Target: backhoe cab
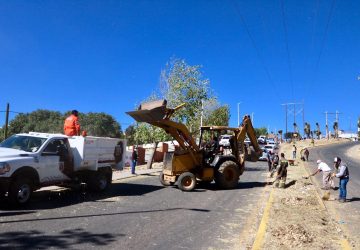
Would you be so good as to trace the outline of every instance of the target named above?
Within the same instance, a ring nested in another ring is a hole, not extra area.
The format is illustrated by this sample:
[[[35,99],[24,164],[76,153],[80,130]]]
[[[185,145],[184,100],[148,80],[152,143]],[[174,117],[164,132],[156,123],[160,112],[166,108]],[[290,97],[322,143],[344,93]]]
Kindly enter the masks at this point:
[[[200,137],[197,144],[185,125],[181,123],[170,120],[172,114],[185,105],[183,104],[173,109],[167,108],[167,100],[161,100],[145,103],[140,105],[137,111],[126,112],[138,122],[146,122],[150,124],[161,128],[175,139],[179,144],[175,151],[166,153],[164,157],[164,167],[160,177],[160,181],[165,187],[176,184],[182,191],[191,191],[196,187],[197,181],[208,183],[215,181],[219,188],[226,189],[236,188],[240,175],[245,171],[245,157],[250,156],[251,160],[256,161],[262,152],[258,146],[255,134],[249,116],[244,117],[242,124],[239,128],[233,128],[222,126],[205,126],[200,128]],[[219,144],[219,139],[222,134],[231,135],[229,149],[224,149]],[[254,150],[245,147],[244,141],[247,134],[250,139],[253,146]]]

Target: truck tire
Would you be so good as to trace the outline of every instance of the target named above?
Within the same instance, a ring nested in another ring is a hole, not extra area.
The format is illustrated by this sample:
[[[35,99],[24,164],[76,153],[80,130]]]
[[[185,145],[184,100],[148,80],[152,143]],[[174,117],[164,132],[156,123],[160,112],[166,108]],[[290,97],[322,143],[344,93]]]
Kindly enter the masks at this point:
[[[110,172],[110,174],[105,171],[99,170],[99,171],[92,173],[87,184],[90,190],[97,192],[101,192],[104,191],[109,188],[112,179],[112,175]]]
[[[231,161],[225,161],[220,165],[219,169],[215,173],[215,181],[219,188],[224,189],[228,189],[235,188],[238,184],[240,173],[238,166],[235,162]]]
[[[24,205],[30,201],[32,195],[33,189],[33,183],[30,179],[25,177],[20,176],[15,179],[15,180],[10,186],[9,192],[8,193],[8,197],[10,202],[15,205]]]
[[[196,179],[195,175],[190,172],[184,172],[186,173],[182,173],[178,178],[177,183],[179,189],[183,191],[191,191],[195,188],[196,184]]]
[[[161,172],[159,176],[160,181],[163,186],[170,186],[174,184],[174,183],[164,180],[164,174]]]

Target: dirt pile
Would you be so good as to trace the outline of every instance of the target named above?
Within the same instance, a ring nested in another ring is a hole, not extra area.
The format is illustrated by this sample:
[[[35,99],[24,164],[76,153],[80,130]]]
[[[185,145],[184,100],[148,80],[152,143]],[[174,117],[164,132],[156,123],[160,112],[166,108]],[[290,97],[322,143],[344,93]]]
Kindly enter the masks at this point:
[[[314,238],[314,235],[306,230],[302,225],[289,225],[281,227],[275,229],[271,232],[272,236],[276,238],[280,241],[280,245],[282,245],[294,247],[300,247],[304,245],[305,244],[313,242]]]

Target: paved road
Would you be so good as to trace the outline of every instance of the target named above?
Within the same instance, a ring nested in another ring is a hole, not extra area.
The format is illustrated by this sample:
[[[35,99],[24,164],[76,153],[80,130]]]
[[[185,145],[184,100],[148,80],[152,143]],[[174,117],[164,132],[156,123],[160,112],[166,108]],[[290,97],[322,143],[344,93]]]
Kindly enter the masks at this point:
[[[316,160],[321,159],[334,169],[333,160],[335,156],[339,156],[342,160],[348,164],[350,172],[350,180],[347,186],[347,195],[348,203],[339,203],[335,201],[331,201],[324,203],[328,206],[332,206],[337,213],[337,217],[338,223],[346,225],[353,236],[360,239],[360,168],[360,163],[352,158],[346,155],[346,151],[355,145],[358,145],[359,142],[348,142],[350,143],[332,145],[324,147],[315,148],[310,150],[310,160],[308,166],[311,171],[316,171]],[[317,183],[320,188],[322,182],[321,179],[322,175],[318,174],[316,178]],[[338,191],[331,191],[331,197],[338,197]],[[338,186],[338,179],[335,180],[336,186]]]
[[[106,194],[93,194],[80,191],[44,191],[35,193],[32,201],[26,210],[11,210],[0,204],[0,248],[7,248],[46,249],[50,248],[59,249],[87,249],[91,248],[102,249],[229,249],[238,248],[239,238],[252,214],[256,213],[256,218],[259,211],[257,207],[262,199],[266,199],[265,185],[267,162],[256,163],[247,163],[247,170],[242,177],[237,189],[231,190],[216,190],[214,183],[207,187],[201,187],[193,192],[182,192],[175,187],[164,188],[159,184],[158,177],[153,174],[120,180],[114,184]]]

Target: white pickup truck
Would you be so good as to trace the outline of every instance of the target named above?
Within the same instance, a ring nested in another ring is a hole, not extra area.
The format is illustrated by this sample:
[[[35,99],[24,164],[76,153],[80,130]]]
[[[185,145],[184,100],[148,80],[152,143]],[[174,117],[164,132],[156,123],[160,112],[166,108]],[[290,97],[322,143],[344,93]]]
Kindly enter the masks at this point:
[[[7,195],[10,202],[20,205],[27,203],[30,199],[33,191],[45,186],[87,183],[88,188],[97,191],[103,191],[111,184],[112,178],[112,168],[124,161],[125,154],[126,140],[112,138],[75,136],[71,137],[60,134],[54,134],[31,132],[30,133],[18,134],[12,136],[0,143],[0,199]]]

